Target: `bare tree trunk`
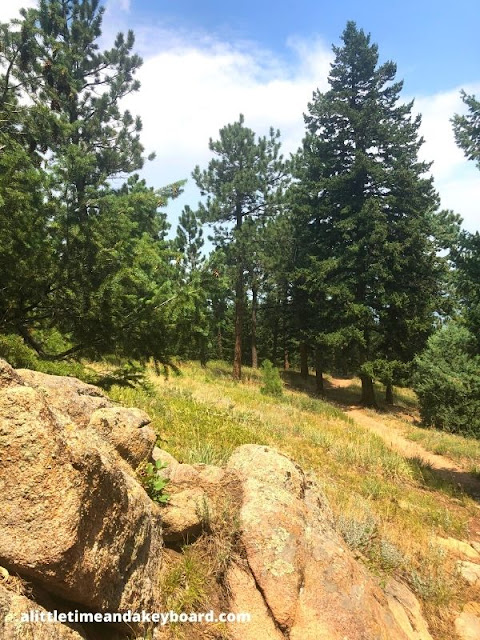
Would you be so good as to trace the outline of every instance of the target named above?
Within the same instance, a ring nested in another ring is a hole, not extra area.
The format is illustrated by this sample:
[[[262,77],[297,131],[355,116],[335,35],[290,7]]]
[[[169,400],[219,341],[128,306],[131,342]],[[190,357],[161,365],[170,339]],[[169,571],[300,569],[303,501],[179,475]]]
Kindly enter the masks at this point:
[[[240,266],[238,270],[235,297],[235,344],[234,351],[233,374],[233,380],[241,380],[242,352],[242,332],[244,304],[243,266]]]
[[[252,368],[257,369],[258,367],[258,359],[256,339],[257,321],[257,304],[258,294],[256,285],[252,285],[252,303],[251,326],[251,346],[252,364]]]
[[[287,335],[286,302],[286,293],[285,298],[283,302],[282,319],[282,332],[283,354],[283,367],[284,371],[289,370],[290,366],[289,358],[289,354],[287,342]]]
[[[218,326],[217,333],[217,338],[218,356],[220,360],[224,360],[223,347],[223,338],[221,328],[222,327]]]
[[[279,324],[278,316],[275,316],[274,323],[273,332],[272,351],[271,356],[272,362],[275,366],[277,363],[278,342]]]
[[[301,376],[304,378],[308,378],[309,374],[308,365],[308,348],[306,343],[302,342],[300,345],[300,362]]]
[[[316,393],[322,396],[325,396],[323,373],[323,364],[321,355],[321,351],[318,347],[315,352],[315,362],[316,370],[315,368],[316,388]]]
[[[385,396],[387,404],[393,405],[394,401],[393,394],[393,384],[391,383],[387,383],[385,392]]]
[[[244,274],[243,261],[241,257],[238,257],[237,274],[235,292],[235,339],[233,369],[233,380],[241,380],[242,352],[242,336],[243,324],[244,302]],[[243,221],[241,205],[238,201],[236,207],[236,230],[240,231]]]
[[[360,378],[361,378],[362,388],[361,402],[364,406],[376,408],[377,406],[375,396],[373,381],[371,377],[366,375],[361,375]]]
[[[202,335],[199,340],[199,355],[200,363],[202,368],[205,368],[207,364],[207,342],[205,336]]]

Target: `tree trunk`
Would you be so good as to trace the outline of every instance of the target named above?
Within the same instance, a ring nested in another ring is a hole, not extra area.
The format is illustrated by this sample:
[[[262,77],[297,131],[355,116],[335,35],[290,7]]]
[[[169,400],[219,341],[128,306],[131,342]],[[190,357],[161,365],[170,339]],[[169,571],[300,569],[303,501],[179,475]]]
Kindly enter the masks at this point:
[[[364,406],[376,408],[377,405],[376,402],[373,381],[371,377],[366,375],[361,375],[360,378],[361,378],[362,388],[361,402]]]
[[[235,344],[234,351],[233,374],[233,380],[241,380],[242,352],[242,334],[243,322],[244,300],[243,267],[243,264],[238,269],[235,296]]]
[[[241,380],[242,352],[242,336],[243,324],[244,302],[244,276],[243,259],[239,257],[239,262],[237,266],[237,274],[235,292],[235,339],[233,369],[233,380]],[[237,201],[236,208],[236,228],[239,233],[242,226],[243,218],[241,204]]]
[[[323,364],[320,349],[316,349],[315,354],[315,363],[316,393],[322,396],[325,396],[323,373]]]
[[[283,355],[283,365],[284,371],[289,370],[290,366],[289,358],[289,354],[287,342],[287,330],[286,307],[286,295],[283,303],[282,320],[282,333]]]
[[[199,357],[200,363],[202,368],[205,368],[207,364],[207,341],[206,337],[202,335],[202,336],[199,337]]]
[[[217,338],[218,358],[223,361],[223,338],[221,328],[222,327],[218,326],[217,333]]]
[[[278,342],[279,324],[278,316],[275,316],[273,330],[272,352],[271,355],[272,362],[275,366],[277,363]]]
[[[385,396],[387,404],[393,405],[394,401],[393,396],[393,384],[391,383],[387,383],[385,392]]]
[[[254,284],[252,287],[252,303],[251,326],[251,346],[252,364],[252,368],[257,369],[258,367],[258,359],[256,338],[257,322],[257,303],[258,295],[257,288]]]
[[[302,378],[308,378],[309,374],[308,365],[308,348],[306,343],[302,342],[300,345],[300,367],[301,371],[300,371]]]

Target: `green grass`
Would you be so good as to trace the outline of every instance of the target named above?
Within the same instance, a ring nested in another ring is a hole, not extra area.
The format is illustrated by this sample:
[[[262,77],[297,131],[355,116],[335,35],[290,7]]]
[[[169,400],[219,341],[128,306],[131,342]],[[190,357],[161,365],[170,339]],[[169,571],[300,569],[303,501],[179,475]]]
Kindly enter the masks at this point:
[[[480,474],[480,440],[443,432],[428,428],[422,428],[409,425],[405,427],[404,434],[407,438],[422,445],[426,449],[434,453],[445,456],[462,465],[467,469],[474,473]]]

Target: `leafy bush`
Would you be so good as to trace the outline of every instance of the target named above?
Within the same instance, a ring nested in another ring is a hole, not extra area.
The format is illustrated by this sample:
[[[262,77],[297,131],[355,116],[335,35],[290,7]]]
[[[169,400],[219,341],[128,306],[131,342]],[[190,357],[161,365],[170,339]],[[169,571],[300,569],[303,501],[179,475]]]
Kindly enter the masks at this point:
[[[465,327],[452,322],[430,337],[424,352],[416,360],[417,371],[414,377],[414,388],[419,398],[421,416],[425,425],[451,432],[472,435],[480,438],[480,356],[474,352],[474,337]]]
[[[19,368],[38,369],[39,360],[38,357],[34,351],[24,343],[23,339],[17,335],[10,334],[8,335],[0,335],[0,357],[6,360],[13,368]]]
[[[264,360],[262,364],[262,371],[263,385],[260,390],[263,394],[277,396],[281,396],[283,392],[283,384],[278,369],[268,360]]]
[[[166,487],[170,480],[161,476],[159,472],[167,467],[167,465],[158,460],[154,463],[156,464],[147,463],[139,470],[138,474],[140,482],[151,499],[156,502],[163,504],[167,503],[170,497],[165,491]]]
[[[14,334],[4,335],[0,335],[0,358],[5,359],[13,368],[22,368],[34,370],[49,374],[61,376],[72,376],[78,378],[87,383],[96,384],[98,381],[98,376],[93,370],[89,369],[79,362],[72,360],[66,360],[56,361],[41,359],[33,349],[26,345],[23,339],[19,336]]]

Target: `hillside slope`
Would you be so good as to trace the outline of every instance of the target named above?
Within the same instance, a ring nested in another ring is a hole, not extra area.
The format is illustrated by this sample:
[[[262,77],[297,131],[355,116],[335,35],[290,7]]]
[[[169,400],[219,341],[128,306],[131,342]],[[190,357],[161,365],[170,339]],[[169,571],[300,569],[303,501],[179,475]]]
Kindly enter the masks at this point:
[[[336,528],[359,559],[384,582],[392,575],[406,583],[422,601],[432,635],[437,639],[451,640],[460,624],[454,625],[465,606],[468,612],[480,596],[479,583],[462,575],[462,563],[480,564],[480,554],[471,546],[479,542],[478,479],[469,470],[480,461],[480,456],[464,466],[447,458],[429,458],[428,451],[412,442],[408,452],[391,442],[406,444],[408,429],[414,429],[405,419],[413,411],[411,397],[387,414],[377,414],[358,408],[355,382],[345,381],[339,389],[332,380],[326,397],[335,400],[333,404],[314,397],[293,373],[289,379],[282,397],[274,398],[261,394],[259,371],[247,370],[242,384],[231,382],[228,366],[215,361],[205,369],[191,363],[182,363],[180,376],[162,377],[150,372],[150,391],[114,388],[111,395],[117,400],[143,408],[151,415],[163,448],[182,461],[192,463],[224,464],[237,445],[253,443],[273,446],[290,456],[305,469],[313,472],[324,489],[335,516]]]

